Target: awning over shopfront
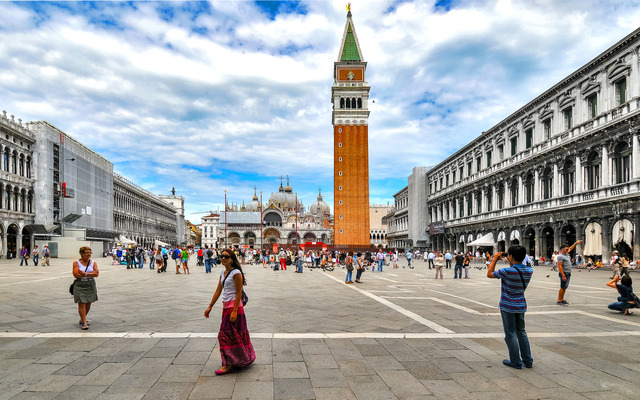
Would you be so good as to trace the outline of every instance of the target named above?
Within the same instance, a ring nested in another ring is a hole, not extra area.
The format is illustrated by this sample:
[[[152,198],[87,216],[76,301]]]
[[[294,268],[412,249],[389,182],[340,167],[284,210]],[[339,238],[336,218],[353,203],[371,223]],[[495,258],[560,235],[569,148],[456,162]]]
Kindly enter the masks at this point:
[[[85,238],[88,240],[113,241],[119,239],[117,232],[105,230],[91,229],[86,229]]]
[[[585,245],[583,253],[586,256],[591,256],[598,255],[602,254],[602,229],[600,224],[596,222],[592,222],[586,226],[585,231]]]
[[[492,233],[488,233],[483,236],[469,243],[467,243],[467,246],[483,246],[492,247],[497,245],[494,240],[493,235]]]
[[[34,236],[49,236],[53,234],[58,228],[59,230],[59,225],[51,224],[41,225],[43,224],[31,224],[33,225],[29,225],[29,227],[32,231]]]
[[[626,219],[619,219],[614,225],[612,231],[612,237],[614,245],[616,245],[623,241],[630,246],[632,242],[634,227],[630,221]]]
[[[126,245],[131,244],[135,244],[137,243],[133,240],[129,239],[122,235],[120,235],[118,240],[121,244]]]
[[[171,246],[167,243],[163,242],[159,240],[155,240],[154,243],[154,248],[161,247],[169,247]]]

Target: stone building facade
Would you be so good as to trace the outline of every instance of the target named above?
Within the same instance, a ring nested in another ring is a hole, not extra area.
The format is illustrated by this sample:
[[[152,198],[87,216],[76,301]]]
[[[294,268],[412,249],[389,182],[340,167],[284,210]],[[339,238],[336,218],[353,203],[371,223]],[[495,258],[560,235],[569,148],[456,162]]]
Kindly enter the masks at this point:
[[[377,247],[381,246],[386,248],[388,244],[387,240],[388,226],[387,220],[384,218],[392,208],[392,206],[388,204],[386,205],[370,205],[369,211],[370,221],[370,244]]]
[[[201,243],[202,247],[207,246],[210,248],[215,248],[218,243],[218,237],[220,221],[220,214],[216,213],[213,213],[201,218],[201,231],[202,229]]]
[[[159,195],[160,198],[174,206],[176,214],[177,228],[177,244],[182,245],[186,245],[188,240],[191,236],[190,230],[186,223],[185,217],[184,204],[184,197],[176,195],[175,189],[172,186],[171,195]]]
[[[151,193],[117,174],[113,174],[113,224],[116,231],[127,238],[133,240],[139,245],[146,248],[155,247],[160,242],[173,246],[177,245],[177,213],[174,206],[157,195]]]
[[[640,143],[640,29],[635,31],[516,111],[426,173],[428,214],[431,221],[440,228],[431,238],[435,250],[469,250],[465,243],[489,233],[496,244],[495,250],[503,250],[516,242],[526,247],[530,256],[547,258],[562,244],[583,241],[576,249],[577,253],[607,260],[614,249],[640,260]]]
[[[35,176],[33,166],[33,155],[35,144],[35,135],[20,119],[16,121],[14,116],[4,111],[0,115],[0,256],[11,258],[18,256],[22,246],[32,249],[33,231],[33,226],[35,218],[34,195]]]
[[[390,247],[405,249],[426,249],[431,246],[429,230],[431,220],[427,208],[427,173],[430,167],[414,167],[412,173],[408,178],[408,185],[394,195],[394,205],[389,211],[384,219],[387,223],[389,227],[388,241]]]
[[[248,205],[228,204],[225,212],[221,212],[219,217],[211,217],[212,222],[219,220],[216,236],[218,240],[218,247],[234,245],[254,247],[267,246],[291,246],[308,242],[320,242],[331,245],[333,219],[330,208],[319,193],[316,201],[306,211],[303,204],[291,188],[287,178],[287,186],[283,187],[281,182],[278,192],[272,193],[267,203],[262,206],[256,192]]]

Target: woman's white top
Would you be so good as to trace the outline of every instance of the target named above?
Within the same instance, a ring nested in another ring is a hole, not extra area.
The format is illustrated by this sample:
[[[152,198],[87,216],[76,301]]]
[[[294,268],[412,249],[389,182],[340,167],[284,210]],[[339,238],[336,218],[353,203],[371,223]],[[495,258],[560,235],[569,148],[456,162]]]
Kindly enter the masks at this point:
[[[225,302],[232,300],[235,300],[236,296],[236,292],[234,279],[233,279],[236,274],[241,274],[240,270],[236,269],[232,269],[229,273],[225,281],[225,278],[226,269],[222,270],[220,275],[221,283],[224,279],[224,284],[222,294],[222,301]]]
[[[78,260],[79,271],[82,273],[85,272],[85,268],[86,268],[86,272],[87,274],[93,272],[94,261],[93,260],[89,260],[89,262],[88,266],[83,265],[81,260]]]

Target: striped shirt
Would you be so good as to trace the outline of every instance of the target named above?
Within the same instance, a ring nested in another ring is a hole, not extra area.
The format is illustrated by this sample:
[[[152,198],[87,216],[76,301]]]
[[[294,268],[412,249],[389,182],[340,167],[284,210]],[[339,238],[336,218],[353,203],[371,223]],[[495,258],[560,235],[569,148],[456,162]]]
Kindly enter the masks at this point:
[[[520,271],[526,285],[528,285],[531,279],[533,271],[532,267],[526,267],[523,265],[516,265],[494,271],[494,277],[501,280],[501,295],[499,308],[504,311],[514,313],[523,313],[527,311],[527,306],[522,281],[515,267]]]

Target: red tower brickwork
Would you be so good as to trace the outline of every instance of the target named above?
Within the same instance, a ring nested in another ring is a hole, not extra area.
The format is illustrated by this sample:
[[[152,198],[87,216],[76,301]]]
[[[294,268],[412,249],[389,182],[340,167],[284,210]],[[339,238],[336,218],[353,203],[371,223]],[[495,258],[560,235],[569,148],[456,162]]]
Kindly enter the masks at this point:
[[[346,245],[352,247],[368,247],[370,243],[369,202],[368,121],[369,116],[368,103],[370,87],[365,79],[366,63],[363,59],[351,15],[349,10],[338,59],[334,64],[334,82],[332,88],[332,98],[333,106],[332,121],[334,128],[334,241],[335,245]]]

